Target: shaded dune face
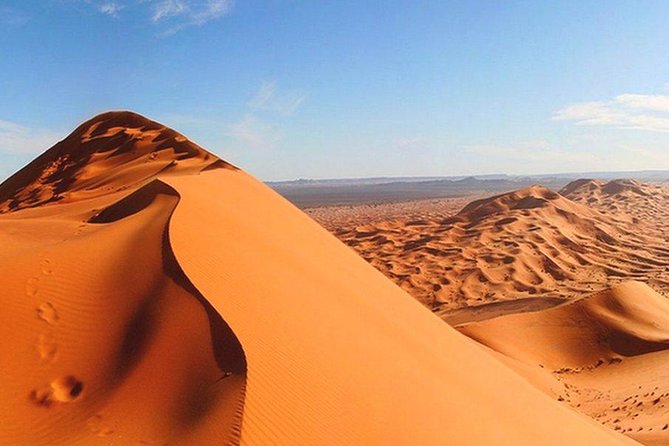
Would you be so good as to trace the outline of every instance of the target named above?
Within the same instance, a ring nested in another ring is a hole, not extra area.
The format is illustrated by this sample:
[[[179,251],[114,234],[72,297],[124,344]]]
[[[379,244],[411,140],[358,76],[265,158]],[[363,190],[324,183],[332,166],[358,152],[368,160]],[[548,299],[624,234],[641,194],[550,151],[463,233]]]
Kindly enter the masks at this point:
[[[180,194],[155,177],[168,166],[178,175],[229,166],[172,131],[131,113],[96,117],[2,185],[3,213],[0,217],[0,264],[4,272],[0,334],[5,341],[0,378],[1,444],[31,445],[43,444],[202,444],[203,438],[218,438],[221,444],[238,444],[243,413],[247,363],[241,344],[226,322],[190,281],[175,258],[169,239],[169,224]],[[126,131],[116,129],[127,121]]]
[[[503,300],[526,301],[528,309],[544,308],[630,279],[646,280],[659,291],[669,291],[669,249],[666,245],[666,233],[654,228],[665,223],[652,218],[635,220],[629,214],[608,212],[583,202],[575,202],[555,192],[539,186],[524,189],[472,202],[451,218],[371,224],[336,232],[337,236],[395,282],[445,319],[453,321],[479,317],[476,313],[500,314],[521,311],[522,303],[499,305]],[[495,305],[495,312],[477,311],[477,307]],[[666,206],[666,201],[655,205],[658,209]],[[644,205],[630,201],[630,206]]]

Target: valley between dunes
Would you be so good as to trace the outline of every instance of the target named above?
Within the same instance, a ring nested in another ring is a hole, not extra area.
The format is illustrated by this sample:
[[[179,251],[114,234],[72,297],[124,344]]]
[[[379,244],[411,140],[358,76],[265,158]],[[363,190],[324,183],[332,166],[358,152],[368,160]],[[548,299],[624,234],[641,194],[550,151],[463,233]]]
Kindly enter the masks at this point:
[[[256,179],[165,126],[128,111],[95,116],[0,186],[0,230],[2,277],[0,397],[0,444],[22,445],[233,444],[258,445],[394,444],[403,445],[598,445],[667,444],[669,308],[666,298],[669,259],[666,226],[652,226],[667,216],[666,191],[642,184],[620,183],[621,190],[611,194],[608,185],[589,181],[559,193],[536,187],[471,203],[456,215],[416,221],[377,222],[335,233],[366,258],[371,265],[305,214]],[[642,211],[630,186],[646,192]]]

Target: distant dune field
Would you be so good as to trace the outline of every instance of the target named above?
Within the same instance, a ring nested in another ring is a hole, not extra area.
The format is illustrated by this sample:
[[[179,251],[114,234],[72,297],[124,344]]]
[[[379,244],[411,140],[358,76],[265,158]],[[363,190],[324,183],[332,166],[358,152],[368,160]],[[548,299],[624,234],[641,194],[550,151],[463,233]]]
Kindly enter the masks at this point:
[[[601,182],[580,180],[569,184],[559,193],[537,186],[473,201],[457,212],[447,212],[451,209],[437,202],[446,212],[427,212],[438,207],[420,202],[422,213],[415,208],[408,212],[388,212],[387,219],[382,217],[384,206],[374,208],[374,219],[366,219],[365,207],[357,207],[359,217],[342,220],[339,213],[357,214],[330,208],[308,210],[310,214],[401,287],[447,320],[451,311],[501,301],[527,299],[528,304],[537,305],[537,298],[545,299],[547,305],[583,295],[631,279],[644,280],[661,292],[669,293],[669,192],[666,186],[619,180]]]

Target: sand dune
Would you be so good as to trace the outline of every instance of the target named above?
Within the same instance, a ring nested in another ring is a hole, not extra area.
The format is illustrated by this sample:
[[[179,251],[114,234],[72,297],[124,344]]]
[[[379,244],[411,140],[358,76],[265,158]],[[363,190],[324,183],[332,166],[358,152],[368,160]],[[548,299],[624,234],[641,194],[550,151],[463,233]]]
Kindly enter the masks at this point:
[[[559,193],[571,200],[585,204],[613,217],[630,221],[634,224],[642,224],[645,231],[650,231],[669,242],[669,189],[668,185],[644,183],[635,180],[625,179],[613,180],[608,182],[584,179],[572,182],[563,188]]]
[[[510,300],[525,300],[529,308],[550,306],[630,279],[644,280],[660,291],[669,292],[669,245],[661,229],[639,230],[657,224],[652,218],[647,221],[634,220],[626,214],[620,217],[588,205],[573,201],[540,186],[529,188],[472,202],[455,215],[444,219],[430,218],[419,220],[404,219],[339,229],[335,234],[401,287],[446,319],[465,316],[461,308],[473,314],[477,305]],[[509,305],[499,305],[496,310],[504,313]],[[511,311],[518,311],[521,303],[515,302]],[[644,206],[629,199],[630,206]],[[656,206],[666,208],[666,200]]]
[[[3,338],[0,397],[0,443],[22,445],[49,444],[431,444],[607,445],[635,443],[543,394],[484,349],[439,320],[310,219],[254,178],[218,159],[175,132],[135,114],[120,112],[97,116],[0,186],[0,227],[3,303],[0,332]]]
[[[210,155],[188,143],[182,145],[177,134],[132,114],[112,114],[94,118],[0,187],[4,213],[0,218],[3,306],[0,327],[3,340],[0,399],[2,417],[0,443],[23,445],[52,444],[161,444],[168,439],[177,443],[215,436],[225,443],[238,440],[247,364],[240,344],[225,322],[183,274],[166,239],[169,220],[179,197],[162,183],[150,180],[156,173],[169,174],[197,171],[216,162]],[[134,138],[139,129],[148,131],[144,138]]]
[[[669,305],[669,301],[641,282],[627,282],[614,288],[543,311],[502,316],[484,321],[460,325],[458,329],[479,342],[515,361],[536,368],[530,373],[531,377],[540,370],[563,384],[551,391],[556,398],[589,415],[610,427],[646,444],[669,444]],[[522,373],[528,369],[518,368]]]

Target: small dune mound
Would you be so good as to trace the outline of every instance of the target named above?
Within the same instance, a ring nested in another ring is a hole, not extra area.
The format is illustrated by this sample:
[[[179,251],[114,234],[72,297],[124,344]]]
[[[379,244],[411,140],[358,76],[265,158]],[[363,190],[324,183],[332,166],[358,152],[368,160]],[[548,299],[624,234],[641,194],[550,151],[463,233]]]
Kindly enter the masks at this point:
[[[591,198],[596,195],[603,196],[612,196],[622,194],[634,194],[642,196],[648,196],[654,187],[653,185],[643,183],[633,179],[617,179],[607,182],[599,180],[585,179],[580,179],[571,182],[560,190],[560,194],[569,198],[575,201],[579,201],[584,198]]]
[[[475,221],[497,214],[515,210],[541,208],[549,206],[562,198],[557,193],[541,186],[532,186],[527,188],[513,192],[499,195],[475,201],[465,206],[455,219]]]
[[[587,297],[544,310],[503,316],[483,321],[464,324],[458,327],[460,331],[482,343],[510,357],[524,362],[540,364],[555,370],[567,367],[574,370],[597,366],[597,364],[614,362],[620,358],[636,356],[656,351],[669,350],[669,301],[642,282],[630,281]]]
[[[71,134],[6,181],[0,189],[0,213],[59,202],[67,202],[125,190],[150,180],[159,174],[180,173],[190,170],[196,171],[216,167],[232,167],[175,131],[135,113],[124,111],[101,114],[82,124]]]
[[[534,370],[529,376],[540,372],[549,374],[561,384],[554,388],[553,396],[616,430],[647,444],[669,444],[669,431],[664,428],[669,400],[669,385],[665,371],[669,362],[669,301],[644,283],[632,281],[581,299],[548,309],[520,314],[512,314],[457,326],[458,330],[501,354],[521,371]]]
[[[572,181],[560,190],[560,194],[574,201],[581,201],[594,198],[600,199],[617,195],[633,195],[648,196],[655,187],[654,185],[642,183],[636,180],[623,178],[621,179],[607,181],[583,179]]]
[[[579,179],[573,181],[569,183],[560,190],[559,193],[564,196],[569,197],[573,197],[575,193],[580,193],[586,191],[590,192],[601,189],[602,182],[598,180],[590,179]]]
[[[618,179],[610,181],[602,186],[602,192],[607,195],[614,195],[626,192],[644,196],[649,196],[648,186],[638,181],[631,179]]]

